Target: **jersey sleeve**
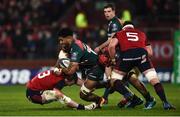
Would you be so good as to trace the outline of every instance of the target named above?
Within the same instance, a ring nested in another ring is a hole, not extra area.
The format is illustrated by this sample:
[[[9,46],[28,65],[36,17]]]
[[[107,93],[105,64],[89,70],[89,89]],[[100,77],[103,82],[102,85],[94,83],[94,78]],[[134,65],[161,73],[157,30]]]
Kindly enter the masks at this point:
[[[55,88],[60,89],[62,89],[65,85],[65,81],[63,80],[59,81],[55,86]]]
[[[72,62],[80,62],[81,60],[82,54],[83,56],[83,50],[78,46],[76,45],[72,47],[71,54],[71,59],[70,57],[71,61]]]

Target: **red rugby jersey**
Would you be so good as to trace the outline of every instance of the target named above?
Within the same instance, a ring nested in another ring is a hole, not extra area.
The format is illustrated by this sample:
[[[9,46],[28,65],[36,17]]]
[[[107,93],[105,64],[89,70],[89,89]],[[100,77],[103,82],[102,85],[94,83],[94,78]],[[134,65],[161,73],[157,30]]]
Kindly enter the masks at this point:
[[[55,86],[61,81],[65,79],[61,76],[56,76],[53,72],[52,70],[47,70],[43,72],[41,72],[38,74],[32,79],[27,83],[27,88],[31,89],[32,90],[39,90],[37,91],[42,90],[50,90],[54,88],[55,88]]]
[[[144,48],[149,44],[147,38],[146,40],[146,36],[145,33],[142,32],[136,29],[130,28],[126,28],[128,29],[122,30],[116,33],[115,37],[118,39],[120,48],[121,51],[125,51],[129,49],[138,48]]]

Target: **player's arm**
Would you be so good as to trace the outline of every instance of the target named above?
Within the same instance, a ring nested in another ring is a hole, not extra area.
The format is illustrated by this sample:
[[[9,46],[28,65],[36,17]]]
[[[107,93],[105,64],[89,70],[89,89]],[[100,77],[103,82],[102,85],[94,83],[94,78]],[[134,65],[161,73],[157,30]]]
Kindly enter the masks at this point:
[[[152,47],[151,45],[147,45],[146,47],[147,53],[148,51],[148,56],[151,57],[153,56],[153,52]]]
[[[95,52],[98,53],[106,47],[108,46],[112,38],[115,34],[116,33],[112,33],[111,35],[112,36],[107,38],[109,39],[94,49]]]
[[[98,53],[104,48],[108,46],[110,42],[110,39],[109,39],[103,43],[99,46],[94,49],[95,52]]]
[[[82,86],[82,85],[84,82],[84,80],[79,78],[78,77],[76,84],[76,85],[81,86]]]
[[[65,74],[70,75],[74,74],[79,68],[79,64],[76,62],[71,62],[68,68],[64,68],[62,69]]]
[[[116,46],[118,43],[118,39],[116,38],[112,38],[112,39],[108,47],[109,55],[111,59],[115,59],[116,47]]]
[[[149,58],[150,57],[154,56],[153,55],[153,52],[152,47],[150,43],[145,34],[144,34],[146,41],[145,40],[146,48],[145,49],[147,50]]]
[[[60,74],[60,72],[59,67],[60,69],[59,63],[59,59],[66,58],[68,58],[68,54],[66,53],[62,50],[61,49],[58,56],[58,60],[57,60],[55,65],[54,66],[54,73],[58,75]]]
[[[65,83],[68,87],[69,86],[76,84],[78,86],[82,86],[82,85],[84,82],[85,81],[79,78],[76,80],[71,80],[65,79]]]
[[[84,80],[80,79],[77,74],[78,73],[75,73],[72,75],[65,76],[65,84],[69,86],[70,86],[74,84],[79,85],[77,86],[81,86],[83,84]]]
[[[53,90],[55,93],[55,97],[58,99],[56,100],[63,104],[65,104],[69,107],[78,109],[79,110],[91,110],[96,108],[96,104],[94,103],[84,106],[85,105],[80,104],[73,100],[69,97],[65,95],[62,91],[57,88],[54,88]]]
[[[75,108],[83,110],[85,109],[84,105],[79,104],[71,99],[70,97],[66,96],[63,92],[56,88],[54,88],[53,91],[55,91],[56,96],[58,101],[63,104],[66,104],[68,107]]]
[[[79,46],[77,45],[75,45],[74,48],[73,47],[71,52],[70,59],[71,61],[69,67],[62,71],[66,73],[64,74],[70,75],[74,74],[78,69],[79,71],[79,62],[81,62],[81,58],[83,55],[84,50]]]

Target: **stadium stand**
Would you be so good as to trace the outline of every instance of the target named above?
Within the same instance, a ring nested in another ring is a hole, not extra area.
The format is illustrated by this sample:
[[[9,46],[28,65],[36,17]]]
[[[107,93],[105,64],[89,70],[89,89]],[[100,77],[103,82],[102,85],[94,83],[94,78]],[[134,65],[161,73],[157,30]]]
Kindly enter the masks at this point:
[[[59,28],[67,26],[71,27],[79,33],[79,37],[85,42],[89,44],[93,48],[106,39],[106,33],[105,31],[107,22],[105,20],[102,11],[104,4],[108,1],[97,0],[99,1],[94,2],[90,0],[82,0],[78,1],[66,0],[1,0],[0,3],[0,60],[7,59],[56,59],[58,46],[57,45],[56,34]],[[149,0],[142,0],[134,1],[128,0],[124,1],[118,0],[112,0],[116,5],[117,9],[117,13],[120,18],[124,9],[128,9],[131,11],[133,20],[138,27],[146,32],[148,36],[151,35],[151,39],[173,39],[173,32],[180,27],[179,19],[178,0],[161,0],[157,1]],[[82,10],[86,14],[88,21],[88,28],[82,29],[75,27],[75,18],[76,14]]]

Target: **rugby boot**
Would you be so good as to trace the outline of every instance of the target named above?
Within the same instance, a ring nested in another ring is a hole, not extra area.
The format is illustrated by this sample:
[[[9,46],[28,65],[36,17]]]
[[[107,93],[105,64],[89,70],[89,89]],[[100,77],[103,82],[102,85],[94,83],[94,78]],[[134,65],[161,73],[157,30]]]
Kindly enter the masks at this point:
[[[176,108],[168,102],[163,102],[163,106],[164,110],[175,110]]]
[[[120,108],[123,108],[128,102],[129,101],[125,98],[124,98],[116,105]]]
[[[151,109],[155,106],[156,102],[155,98],[153,97],[152,96],[150,101],[146,101],[145,106],[144,110],[145,109]]]
[[[125,106],[127,108],[134,108],[136,106],[143,104],[143,99],[142,98],[134,97],[133,98],[133,99],[128,102]]]

